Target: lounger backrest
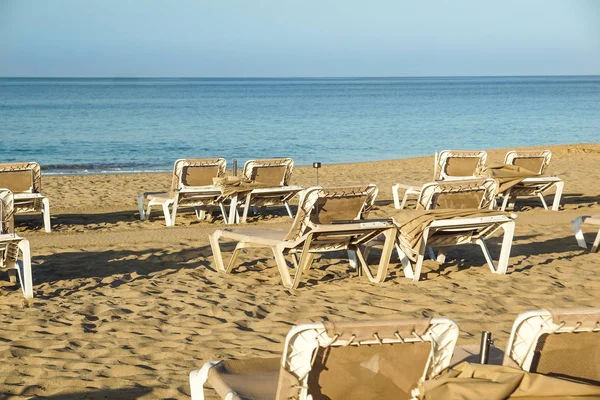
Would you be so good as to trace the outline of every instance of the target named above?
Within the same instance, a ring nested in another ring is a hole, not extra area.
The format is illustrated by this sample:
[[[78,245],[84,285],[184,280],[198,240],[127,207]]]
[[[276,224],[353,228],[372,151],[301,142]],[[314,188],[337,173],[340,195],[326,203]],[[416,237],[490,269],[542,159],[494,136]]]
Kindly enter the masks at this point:
[[[469,151],[445,150],[437,154],[436,157],[434,169],[434,181],[457,178],[472,177],[476,177],[476,171],[486,163],[487,159],[487,152],[483,151]]]
[[[538,174],[544,174],[551,160],[551,150],[545,150],[543,151],[509,151],[506,155],[505,160],[505,164],[513,165],[521,167]]]
[[[11,190],[4,188],[0,188],[0,234],[14,233],[14,205],[13,194]]]
[[[180,159],[175,162],[173,176],[171,191],[181,190],[187,187],[208,186],[213,186],[213,178],[225,177],[226,167],[226,161],[222,158],[207,158],[205,159]]]
[[[308,394],[315,398],[343,399],[347,400],[392,398],[409,400],[411,391],[420,381],[434,376],[449,364],[459,332],[458,328],[453,321],[445,319],[415,320],[366,321],[301,325],[292,329],[286,339],[279,380],[277,399],[303,398]]]
[[[497,180],[480,178],[478,179],[453,180],[428,183],[423,186],[417,203],[417,209],[429,210],[430,209],[484,209],[492,207],[498,187]]]
[[[358,219],[373,206],[379,188],[373,184],[365,186],[335,187],[325,188],[318,186],[308,188],[301,192],[297,212],[291,227],[285,239],[291,241],[296,240],[306,233],[317,223],[330,223],[336,220],[349,220]],[[320,212],[316,209],[319,204],[322,209]],[[341,208],[344,205],[345,209]]]
[[[319,194],[319,199],[316,206],[313,210],[311,217],[311,222],[318,224],[328,224],[334,221],[352,220],[361,219],[364,213],[368,212],[373,205],[378,192],[378,186],[374,184],[370,184],[366,186],[334,187],[324,188]]]
[[[38,163],[32,162],[21,162],[19,163],[8,163],[0,164],[0,187],[6,188],[10,189],[13,193],[41,193],[41,169]]]
[[[600,384],[600,309],[589,308],[589,309],[531,311],[520,315],[514,323],[505,357],[505,364],[511,365],[513,362],[526,371],[578,380],[594,384]]]
[[[250,160],[245,163],[243,171],[243,176],[247,179],[276,187],[279,186],[287,186],[290,180],[293,168],[293,160],[290,158],[277,158],[271,159]]]

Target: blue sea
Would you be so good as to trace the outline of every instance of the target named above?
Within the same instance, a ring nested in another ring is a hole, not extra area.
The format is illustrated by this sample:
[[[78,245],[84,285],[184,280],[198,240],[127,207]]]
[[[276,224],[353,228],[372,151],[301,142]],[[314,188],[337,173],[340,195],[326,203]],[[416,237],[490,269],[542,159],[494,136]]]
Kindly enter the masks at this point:
[[[324,164],[392,159],[428,155],[443,149],[479,149],[591,142],[598,142],[600,135],[600,76],[570,77],[501,77],[238,79],[0,79],[0,162],[38,161],[46,173],[65,174],[147,171],[168,171],[177,158],[224,157],[230,162],[236,159],[241,165],[246,159],[290,156],[299,166],[319,161]]]

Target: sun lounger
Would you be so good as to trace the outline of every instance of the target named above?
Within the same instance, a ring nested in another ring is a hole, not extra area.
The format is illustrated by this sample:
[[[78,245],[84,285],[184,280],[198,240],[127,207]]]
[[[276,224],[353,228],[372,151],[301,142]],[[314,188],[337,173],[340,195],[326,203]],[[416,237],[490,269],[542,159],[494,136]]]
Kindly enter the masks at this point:
[[[449,365],[459,333],[458,327],[452,320],[441,318],[419,320],[362,321],[335,323],[315,323],[299,325],[292,328],[286,338],[282,357],[277,358],[215,361],[206,363],[203,367],[190,373],[191,400],[204,400],[204,383],[209,383],[222,399],[259,399],[263,400],[288,399],[343,399],[348,400],[393,399],[411,399],[411,391],[421,381],[432,378]]]
[[[599,229],[596,237],[592,245],[591,250],[592,253],[597,252],[600,246],[600,215],[595,216],[581,216],[572,221],[572,225],[575,233],[575,237],[578,244],[581,248],[587,249],[587,244],[584,236],[582,230],[581,225],[591,225]]]
[[[467,151],[445,150],[435,154],[433,181],[439,181],[465,179],[471,179],[476,177],[476,171],[482,167],[486,162],[488,154],[484,151]],[[399,183],[392,186],[392,191],[395,209],[404,209],[409,198],[411,197],[418,198],[422,188],[418,186]],[[401,203],[399,193],[402,188],[405,192]]]
[[[245,224],[247,217],[250,207],[260,207],[263,209],[268,206],[277,205],[284,205],[291,219],[294,217],[289,205],[289,200],[303,189],[299,186],[295,186],[289,185],[293,168],[293,160],[290,158],[277,158],[273,159],[250,160],[245,163],[243,171],[243,177],[248,180],[253,182],[257,182],[268,187],[257,188],[246,194],[243,203],[244,209],[240,221]]]
[[[49,199],[41,193],[41,169],[39,164],[34,162],[20,162],[16,163],[8,163],[0,164],[0,188],[6,188],[12,191],[14,196],[14,200],[15,214],[41,212],[43,216],[44,226],[45,232],[51,232],[50,211]]]
[[[520,167],[539,175],[539,176],[524,178],[517,184],[500,194],[503,198],[501,209],[505,210],[507,206],[512,208],[517,197],[522,196],[538,196],[546,210],[549,209],[544,198],[544,193],[555,187],[555,194],[552,206],[552,211],[558,211],[564,187],[564,181],[558,177],[552,176],[542,176],[545,172],[550,162],[551,156],[551,151],[545,150],[543,151],[509,151],[506,155],[504,163],[508,165],[512,165]]]
[[[234,266],[240,251],[246,248],[270,248],[274,255],[284,287],[290,289],[297,288],[303,273],[309,269],[316,253],[320,253],[343,250],[348,250],[352,262],[360,261],[359,273],[362,267],[369,274],[370,272],[357,246],[364,244],[382,234],[386,237],[381,263],[388,263],[393,246],[395,228],[390,220],[366,220],[358,221],[373,203],[378,190],[377,185],[369,185],[365,187],[340,187],[332,188],[312,187],[302,192],[298,207],[298,211],[290,230],[272,229],[220,229],[209,235],[209,239],[215,262],[216,270],[229,274]],[[236,247],[226,267],[219,244],[221,238],[237,241]],[[296,276],[292,278],[285,257],[290,254],[296,267]]]
[[[586,308],[582,309],[547,310],[529,311],[518,316],[514,323],[506,351],[504,364],[521,368],[526,371],[566,378],[596,385],[600,385],[600,308]]]
[[[221,190],[213,184],[213,178],[224,177],[226,168],[226,161],[222,158],[205,159],[180,159],[175,162],[173,172],[171,188],[169,192],[146,192],[138,196],[138,204],[141,221],[149,218],[152,206],[162,206],[166,226],[174,226],[178,209],[182,207],[194,207],[197,217],[202,220],[207,209],[218,204],[221,208],[224,218],[226,214],[221,203],[216,202],[221,196]],[[148,201],[144,212],[144,198]]]
[[[1,188],[0,191],[0,270],[8,272],[11,282],[15,283],[18,276],[25,298],[33,298],[33,291],[31,261],[29,241],[16,235],[13,230],[14,224],[13,220],[14,212],[14,206],[13,193],[8,189]]]
[[[514,232],[516,215],[490,209],[495,198],[497,181],[489,179],[472,179],[456,181],[434,182],[424,185],[417,203],[418,210],[406,210],[392,216],[398,229],[395,245],[404,270],[405,277],[417,282],[420,278],[421,270],[426,254],[441,263],[445,261],[445,247],[469,244],[476,244],[481,247],[488,265],[493,273],[506,274]],[[498,265],[494,263],[485,241],[501,228],[504,233]],[[388,271],[378,271],[379,281],[373,282],[383,282]],[[369,248],[380,243],[372,240],[364,254],[368,255]],[[439,249],[436,256],[433,248]],[[386,263],[380,265],[387,267]]]

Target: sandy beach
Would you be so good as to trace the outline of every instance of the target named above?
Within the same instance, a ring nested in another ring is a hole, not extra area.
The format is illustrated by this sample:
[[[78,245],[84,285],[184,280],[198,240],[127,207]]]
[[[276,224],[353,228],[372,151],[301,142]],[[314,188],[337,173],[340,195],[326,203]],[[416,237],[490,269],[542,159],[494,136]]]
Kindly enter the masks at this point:
[[[198,222],[190,209],[180,212],[176,226],[167,228],[158,209],[149,221],[139,221],[136,198],[140,192],[166,190],[170,184],[170,174],[137,174],[43,177],[43,193],[50,198],[53,232],[47,235],[41,228],[41,216],[17,216],[17,233],[31,241],[35,299],[26,302],[19,288],[9,283],[7,273],[0,280],[0,318],[0,398],[103,399],[189,398],[188,373],[208,360],[257,356],[279,356],[286,333],[294,323],[324,320],[437,316],[455,319],[461,330],[459,345],[478,343],[482,329],[493,332],[496,347],[505,348],[513,320],[520,312],[547,307],[600,307],[600,257],[577,247],[569,222],[579,215],[600,214],[600,144],[545,146],[554,152],[548,173],[562,178],[566,182],[561,212],[545,211],[537,198],[523,199],[517,203],[517,225],[507,276],[492,275],[478,246],[463,246],[451,249],[445,265],[426,260],[421,281],[415,284],[404,278],[395,253],[388,277],[382,285],[375,285],[351,271],[342,253],[320,257],[294,296],[283,289],[269,250],[242,254],[240,266],[230,275],[221,275],[214,270],[207,234],[224,226],[222,220]],[[319,174],[320,185],[377,183],[381,189],[376,203],[379,213],[393,212],[391,189],[393,183],[423,183],[432,179],[433,157],[417,158],[352,164],[324,165]],[[290,221],[282,207],[265,218],[250,217],[249,226],[285,227]],[[295,167],[291,183],[305,187],[313,185],[316,177],[311,167]],[[488,161],[502,161],[506,149],[489,151]],[[490,240],[491,253],[497,258],[499,240]]]

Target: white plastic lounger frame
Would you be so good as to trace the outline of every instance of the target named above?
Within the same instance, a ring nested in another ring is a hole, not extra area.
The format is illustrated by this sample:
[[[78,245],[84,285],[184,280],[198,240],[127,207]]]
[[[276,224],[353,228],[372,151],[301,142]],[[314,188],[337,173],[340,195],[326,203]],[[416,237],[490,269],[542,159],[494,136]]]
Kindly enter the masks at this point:
[[[512,208],[517,197],[520,196],[538,196],[547,211],[548,207],[543,195],[555,185],[556,190],[552,206],[552,211],[558,211],[564,187],[564,181],[558,177],[550,176],[541,176],[522,179],[524,180],[517,185],[500,194],[503,198],[501,210],[505,210],[508,207]],[[505,164],[514,165],[519,165],[541,175],[544,174],[551,160],[551,150],[545,150],[543,151],[509,151],[506,155],[505,160]]]
[[[170,192],[146,192],[138,196],[138,204],[140,219],[144,220],[150,217],[151,210],[152,206],[161,206],[165,219],[166,226],[174,226],[178,209],[181,207],[194,207],[198,219],[203,219],[205,215],[206,210],[218,204],[220,208],[224,218],[227,218],[222,202],[216,202],[221,196],[221,190],[213,184],[209,184],[198,186],[191,185],[186,180],[187,173],[188,169],[203,168],[209,168],[216,169],[216,173],[213,177],[224,177],[226,169],[226,160],[221,158],[205,159],[180,159],[175,162],[172,177],[172,184]],[[144,209],[144,199],[148,200],[146,212]],[[168,210],[170,206],[172,211]]]
[[[293,169],[294,164],[292,158],[275,158],[271,159],[250,160],[245,163],[243,170],[243,175],[246,179],[254,181],[261,181],[260,174],[260,170],[272,169],[276,169],[281,172],[280,178],[276,177],[277,181],[269,182],[275,185],[271,188],[258,188],[253,190],[245,196],[244,207],[243,213],[239,222],[245,224],[250,207],[262,207],[283,204],[290,218],[294,217],[288,202],[303,189],[299,186],[290,186],[289,183]]]
[[[434,167],[434,172],[433,181],[439,181],[452,180],[471,179],[476,178],[476,170],[484,165],[487,160],[487,152],[483,151],[471,151],[449,150],[444,150],[435,154]],[[399,183],[392,186],[392,192],[395,209],[404,209],[410,197],[418,198],[421,192],[421,187]],[[451,167],[452,159],[477,159],[476,166],[471,175],[456,175]],[[401,203],[399,193],[402,188],[405,192]]]
[[[497,274],[506,274],[514,235],[516,214],[509,217],[502,215],[473,218],[459,218],[434,221],[423,233],[423,237],[415,265],[413,270],[411,261],[398,244],[395,245],[402,264],[405,277],[411,279],[416,283],[419,279],[426,252],[429,246],[437,248],[467,244],[476,244],[480,246],[490,270]],[[487,246],[485,240],[495,233],[500,228],[504,232],[498,264],[496,267]],[[442,264],[445,260],[445,251],[440,248],[437,257],[430,248],[429,255]]]
[[[309,269],[316,253],[347,250],[352,265],[359,261],[359,273],[364,270],[371,278],[371,273],[358,247],[383,234],[386,239],[380,262],[379,270],[384,268],[380,265],[389,263],[395,235],[395,227],[391,221],[359,221],[347,223],[316,224],[311,221],[311,216],[319,198],[365,197],[365,202],[357,214],[348,219],[359,219],[365,207],[371,206],[378,190],[377,185],[369,185],[365,187],[347,187],[333,188],[311,187],[301,193],[297,214],[289,231],[266,229],[219,229],[209,235],[209,239],[214,258],[216,268],[219,272],[228,273],[233,269],[240,251],[247,248],[271,248],[284,286],[287,290],[297,288],[303,273]],[[226,267],[219,244],[221,238],[237,241],[236,247]],[[294,278],[291,274],[285,259],[286,255],[291,255],[296,271]]]
[[[402,250],[400,244],[402,238],[399,233],[396,248],[404,270],[405,277],[418,282],[427,249],[431,257],[441,263],[445,262],[445,253],[444,249],[438,249],[437,258],[432,248],[427,247],[443,247],[467,244],[478,244],[481,248],[490,269],[493,273],[505,274],[507,270],[512,242],[514,235],[516,215],[511,214],[511,218],[503,215],[469,218],[460,218],[434,221],[424,232],[414,269],[409,258]],[[436,199],[441,193],[459,195],[476,190],[483,191],[478,209],[491,209],[498,189],[498,182],[493,179],[468,179],[457,181],[435,182],[424,185],[416,205],[427,210],[436,208]],[[497,268],[494,263],[485,241],[500,228],[504,232],[500,256]]]
[[[311,398],[308,393],[308,378],[312,368],[312,360],[319,347],[329,347],[371,345],[381,345],[399,343],[430,342],[432,349],[424,371],[421,380],[430,379],[449,366],[460,331],[455,322],[445,318],[432,318],[428,328],[424,334],[418,335],[413,330],[413,336],[409,337],[396,336],[382,337],[375,335],[374,339],[359,341],[342,339],[337,336],[330,337],[324,324],[316,323],[304,324],[293,327],[286,337],[283,354],[281,358],[281,368],[296,377],[299,381],[297,399],[306,400]],[[207,381],[209,372],[219,361],[206,362],[201,369],[192,371],[190,376],[191,400],[205,400],[204,385]],[[225,398],[233,398],[237,393],[229,393]]]
[[[38,212],[42,213],[45,232],[51,232],[50,206],[49,199],[41,194],[41,169],[39,164],[35,162],[19,162],[17,163],[10,163],[0,164],[0,187],[5,186],[13,192],[15,214]],[[8,185],[1,174],[11,175],[12,184]]]
[[[555,321],[551,311],[547,310],[540,310],[530,311],[520,314],[514,322],[505,355],[505,364],[509,365],[513,362],[526,371],[530,371],[536,348],[538,341],[543,334],[560,333],[589,332],[597,332],[600,337],[600,324],[597,319],[587,317],[600,314],[600,309],[596,308],[587,308],[589,309],[556,310],[557,313],[563,314],[568,317],[561,321]]]
[[[598,232],[596,237],[592,245],[591,250],[592,253],[597,252],[600,246],[600,216],[580,216],[571,222],[575,235],[576,240],[579,246],[587,250],[587,244],[585,240],[581,226],[582,224],[586,224],[591,225],[598,227]]]
[[[31,260],[29,241],[20,237],[12,232],[12,221],[14,210],[13,195],[11,191],[7,189],[0,189],[0,270],[8,272],[11,282],[15,283],[18,277],[25,298],[33,298],[33,292]]]

